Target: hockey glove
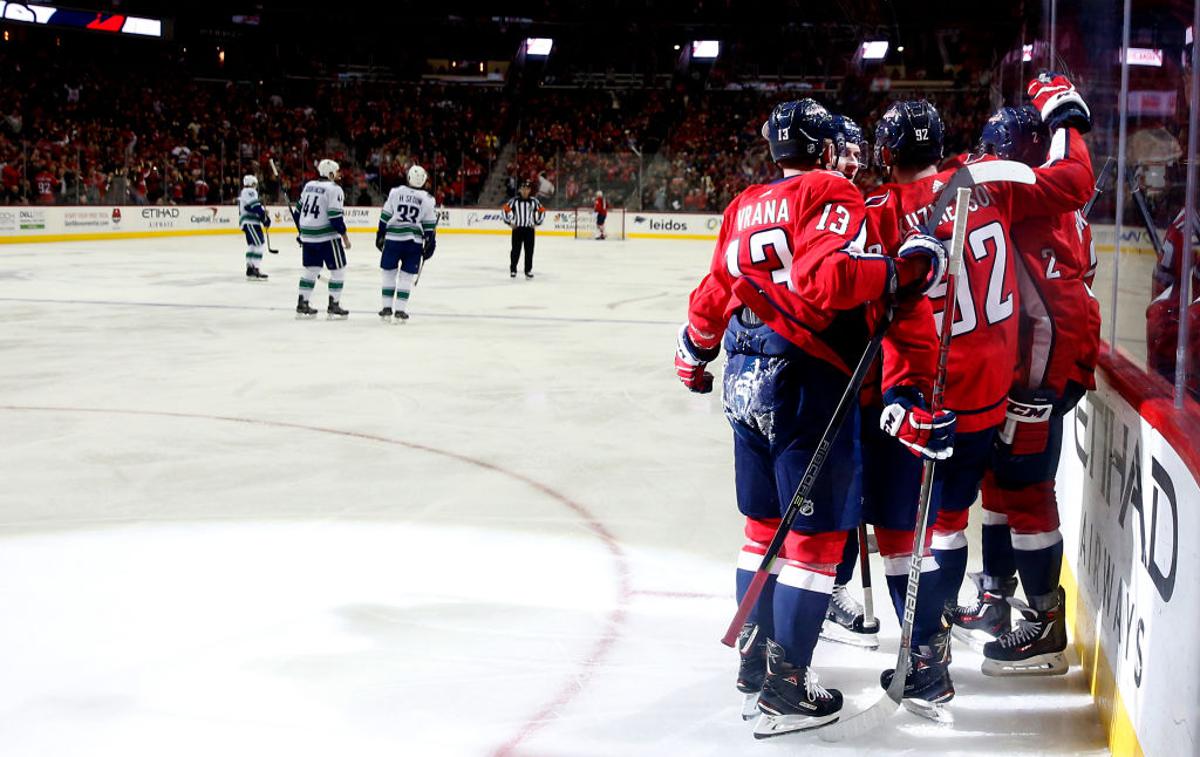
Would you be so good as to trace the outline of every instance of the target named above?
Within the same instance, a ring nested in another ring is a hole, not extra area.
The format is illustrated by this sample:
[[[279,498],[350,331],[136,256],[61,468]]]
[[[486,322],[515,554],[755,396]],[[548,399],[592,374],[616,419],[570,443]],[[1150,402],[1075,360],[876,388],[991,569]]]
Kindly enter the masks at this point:
[[[385,245],[385,234],[381,232],[376,234],[375,242],[375,246],[379,252],[383,252]]]
[[[919,390],[909,385],[889,389],[884,396],[885,406],[880,419],[880,427],[887,434],[894,437],[915,455],[934,460],[944,460],[952,456],[956,424],[956,416],[952,411],[942,410],[935,416],[927,410],[924,398]]]
[[[422,253],[422,258],[426,260],[430,259],[433,255],[436,249],[436,237],[432,234],[427,234],[424,238],[424,245]]]
[[[689,324],[684,324],[679,331],[675,361],[676,372],[682,383],[691,391],[697,393],[710,393],[713,387],[713,375],[705,370],[706,365],[717,357],[720,347],[715,345],[707,349],[698,347],[692,337],[692,330]]]
[[[271,220],[269,214],[263,214],[262,221],[264,228],[271,228]]]
[[[1050,422],[1055,406],[1053,397],[1041,392],[1036,392],[1031,395],[1009,396],[1006,414],[1006,421],[999,436],[1001,443],[1010,447],[1010,455],[1015,456],[1035,455],[1044,452],[1048,444],[1050,435]]]
[[[1055,72],[1043,72],[1036,78],[1030,81],[1027,87],[1027,93],[1038,110],[1044,123],[1053,131],[1061,127],[1071,127],[1083,134],[1091,130],[1091,120],[1090,111],[1082,97],[1071,82],[1062,74]]]
[[[907,301],[926,294],[940,282],[945,272],[947,257],[946,249],[937,238],[923,233],[913,232],[908,235],[899,249],[893,267],[893,276],[889,288],[899,301]]]

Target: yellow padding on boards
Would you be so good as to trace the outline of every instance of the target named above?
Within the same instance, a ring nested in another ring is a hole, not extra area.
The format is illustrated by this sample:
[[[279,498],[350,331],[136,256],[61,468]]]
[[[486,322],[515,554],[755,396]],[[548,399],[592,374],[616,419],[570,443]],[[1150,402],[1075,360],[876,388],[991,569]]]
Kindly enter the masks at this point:
[[[1142,757],[1144,753],[1141,747],[1134,727],[1117,686],[1114,672],[1099,644],[1094,620],[1091,613],[1081,612],[1081,599],[1078,585],[1068,561],[1064,558],[1060,581],[1065,591],[1068,617],[1073,619],[1074,641],[1090,690],[1099,712],[1101,725],[1106,731],[1108,746],[1114,757]]]

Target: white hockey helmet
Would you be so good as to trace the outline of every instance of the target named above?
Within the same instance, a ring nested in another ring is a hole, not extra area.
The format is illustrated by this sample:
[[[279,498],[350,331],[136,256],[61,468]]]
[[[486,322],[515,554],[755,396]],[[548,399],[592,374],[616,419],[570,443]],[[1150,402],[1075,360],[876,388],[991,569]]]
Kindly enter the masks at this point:
[[[248,174],[243,177],[243,187],[256,187],[258,183],[257,179],[253,174]]]
[[[415,189],[420,189],[426,184],[428,177],[426,170],[419,165],[414,165],[407,170],[407,182],[409,186]]]
[[[323,159],[317,163],[318,174],[322,177],[331,180],[333,180],[340,170],[340,166],[337,162],[330,159]]]
[[[599,198],[603,197],[603,193],[601,190],[597,190],[595,194],[596,197]]]

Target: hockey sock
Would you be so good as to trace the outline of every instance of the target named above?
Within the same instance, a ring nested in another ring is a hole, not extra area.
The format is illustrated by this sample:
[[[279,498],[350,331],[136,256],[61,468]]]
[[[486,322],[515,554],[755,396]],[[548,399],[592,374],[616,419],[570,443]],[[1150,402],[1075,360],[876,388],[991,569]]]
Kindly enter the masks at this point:
[[[838,565],[835,578],[835,585],[846,586],[852,578],[859,556],[858,530],[856,529],[848,532],[847,538],[841,561]]]
[[[396,305],[397,311],[405,311],[408,303],[415,278],[415,274],[400,270],[397,277],[396,294],[397,301]]]
[[[393,302],[395,294],[395,289],[397,269],[381,269],[381,280],[382,308],[389,309],[393,308]]]
[[[781,519],[765,519],[759,520],[747,518],[745,529],[746,541],[739,554],[736,575],[736,597],[740,603],[761,563],[762,559]],[[773,596],[775,591],[777,578],[784,561],[778,558],[774,564],[755,606],[748,617],[747,622],[759,625],[766,638],[774,638]]]
[[[330,271],[329,294],[334,303],[338,303],[343,289],[345,274],[345,268],[341,268]]]
[[[1057,528],[1052,531],[1039,533],[1012,533],[1012,543],[1016,566],[1026,597],[1032,601],[1033,597],[1045,595],[1058,590],[1063,552],[1062,536]]]
[[[968,553],[965,529],[967,525],[969,510],[965,508],[957,511],[942,510],[938,514],[933,527],[933,535],[931,543],[932,552],[940,571],[939,586],[938,590],[943,604],[957,606],[959,590],[965,577]]]
[[[775,634],[772,638],[784,648],[788,662],[798,667],[808,666],[811,662],[812,654],[825,618],[834,584],[834,566],[813,566],[788,560],[780,572],[774,594],[774,616]]]
[[[320,267],[309,266],[304,268],[299,285],[299,294],[306,302],[310,301],[314,289],[320,273]]]
[[[914,533],[877,527],[875,531],[884,565],[884,570],[889,593],[898,619],[903,622],[905,602]],[[921,561],[921,576],[918,588],[916,609],[913,622],[913,646],[927,645],[932,636],[940,629],[943,604],[940,592],[940,570],[934,557],[927,550]]]
[[[809,665],[822,626],[824,622],[833,588],[837,562],[843,553],[846,536],[844,531],[809,533],[790,531],[784,544],[786,559],[778,577],[774,595],[775,641],[783,647],[787,661],[793,665],[800,667]]]
[[[1005,514],[992,511],[985,508],[983,512],[982,537],[982,558],[983,574],[999,579],[1010,578],[1016,574],[1016,567],[1008,520]]]

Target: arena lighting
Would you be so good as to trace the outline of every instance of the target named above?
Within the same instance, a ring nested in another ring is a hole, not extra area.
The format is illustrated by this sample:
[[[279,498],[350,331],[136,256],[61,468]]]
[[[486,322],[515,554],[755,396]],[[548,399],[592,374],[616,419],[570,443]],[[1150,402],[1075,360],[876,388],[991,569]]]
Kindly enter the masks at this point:
[[[1033,44],[1027,44],[1022,46],[1022,62],[1032,62],[1033,58]]]
[[[65,28],[87,29],[87,30],[140,36],[163,37],[162,20],[101,12],[58,8],[44,5],[12,2],[4,2],[0,0],[0,18],[11,21]]]
[[[551,52],[553,45],[553,38],[527,38],[525,42],[525,51],[528,56],[533,57],[547,57]]]
[[[692,42],[691,55],[692,59],[715,59],[719,56],[720,48],[720,42],[717,40],[698,40]]]
[[[1163,51],[1159,49],[1129,47],[1126,52],[1126,62],[1131,66],[1163,67]]]
[[[883,60],[886,56],[890,43],[886,40],[878,41],[866,41],[861,45],[862,60]]]

